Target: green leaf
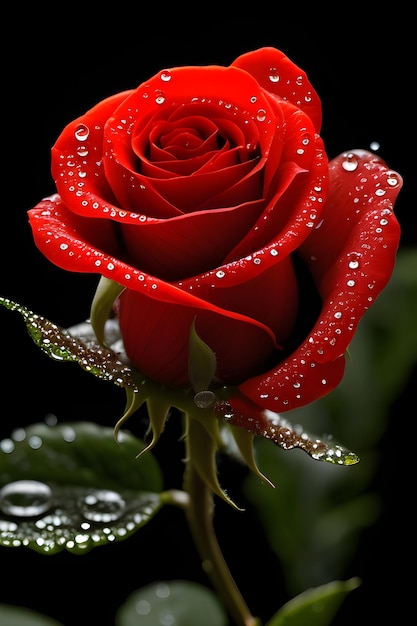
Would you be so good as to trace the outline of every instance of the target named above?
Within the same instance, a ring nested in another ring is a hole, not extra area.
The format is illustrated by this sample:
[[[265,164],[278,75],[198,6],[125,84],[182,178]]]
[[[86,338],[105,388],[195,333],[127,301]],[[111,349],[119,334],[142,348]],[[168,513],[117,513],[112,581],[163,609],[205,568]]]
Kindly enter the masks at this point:
[[[85,553],[94,547],[125,539],[149,521],[161,506],[162,474],[154,457],[148,452],[137,457],[138,453],[144,449],[145,444],[125,431],[119,432],[119,442],[115,443],[113,429],[86,422],[51,425],[41,423],[15,430],[9,438],[0,441],[0,544],[7,547],[26,546],[42,553],[53,554],[65,549],[75,553]]]
[[[347,594],[358,587],[361,584],[359,578],[352,578],[346,581],[334,581],[316,588],[309,589],[289,601],[269,620],[265,626],[298,626],[302,625],[315,626],[329,626],[340,607]]]
[[[109,348],[105,348],[95,341],[91,341],[87,332],[82,338],[57,325],[27,308],[6,298],[0,297],[0,302],[6,309],[18,311],[24,319],[27,329],[35,344],[52,359],[61,362],[75,362],[86,371],[101,379],[108,380],[121,387],[136,389],[136,384],[133,377],[132,370],[124,363],[119,360],[115,352]],[[84,324],[91,327],[90,323]]]
[[[137,626],[140,622],[142,626],[161,626],[161,624],[176,624],[184,626],[227,626],[229,622],[226,614],[214,592],[196,583],[178,580],[167,582],[162,581],[154,583],[134,592],[119,609],[116,615],[115,626]]]
[[[51,618],[29,609],[7,604],[0,604],[0,623],[9,626],[63,626],[63,624]]]

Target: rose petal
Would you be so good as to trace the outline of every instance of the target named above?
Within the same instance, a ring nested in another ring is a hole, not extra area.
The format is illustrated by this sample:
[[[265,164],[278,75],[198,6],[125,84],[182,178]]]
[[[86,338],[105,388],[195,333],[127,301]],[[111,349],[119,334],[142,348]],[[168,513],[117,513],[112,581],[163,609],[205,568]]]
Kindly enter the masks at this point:
[[[246,53],[237,58],[232,65],[245,70],[251,74],[264,89],[295,105],[307,114],[314,124],[316,132],[320,131],[322,119],[321,102],[319,97],[310,82],[305,72],[294,63],[282,52],[272,47],[265,47]]]
[[[163,281],[125,263],[116,256],[102,251],[115,246],[111,222],[103,223],[103,229],[97,229],[97,222],[79,216],[70,212],[62,202],[58,194],[42,200],[36,207],[28,211],[29,219],[35,242],[46,258],[65,270],[87,273],[98,273],[134,291],[145,294],[149,297],[159,301],[181,306],[187,306],[194,310],[208,311],[257,327],[269,337],[269,341],[275,345],[274,333],[262,323],[235,312],[224,310],[189,293],[177,286]],[[96,229],[101,231],[98,235]]]
[[[269,263],[275,262],[273,257],[278,254],[287,255],[296,249],[311,233],[314,228],[320,221],[321,215],[324,208],[328,189],[327,158],[321,138],[316,137],[313,143],[314,155],[311,160],[308,170],[302,169],[296,162],[289,160],[280,165],[279,176],[279,183],[274,195],[270,198],[265,210],[249,232],[230,253],[227,261],[231,258],[238,258],[256,250],[266,249],[270,252]]]
[[[298,286],[291,256],[287,256],[270,267],[263,263],[260,257],[247,257],[244,264],[226,266],[199,276],[187,279],[178,283],[181,288],[224,309],[241,313],[264,324],[275,333],[277,347],[282,347],[293,329],[297,317],[298,301]],[[237,265],[240,276],[240,282],[233,280]]]
[[[275,341],[269,330],[253,320],[240,314],[233,315],[229,310],[205,303],[203,309],[188,305],[186,297],[181,304],[164,303],[136,291],[126,290],[120,296],[117,312],[126,353],[139,371],[150,378],[171,385],[189,386],[188,368],[189,335],[194,318],[198,335],[210,348],[215,354],[217,363],[216,378],[224,384],[234,384],[264,369],[276,349]]]
[[[227,254],[253,225],[262,207],[259,202],[254,201],[229,209],[196,212],[168,220],[160,220],[148,223],[129,225],[120,225],[125,247],[130,263],[144,271],[165,280],[176,280],[197,275],[223,264],[224,259]]]
[[[66,126],[55,143],[51,152],[52,158],[51,171],[54,178],[58,193],[64,201],[69,203],[73,211],[81,215],[92,213],[95,217],[101,217],[108,218],[110,214],[121,214],[120,208],[114,204],[116,200],[103,174],[102,163],[103,127],[107,119],[122,101],[133,92],[125,91],[105,99]]]
[[[329,163],[329,194],[322,222],[318,223],[316,228],[300,249],[318,283],[322,283],[324,277],[334,266],[347,244],[351,247],[345,252],[357,252],[359,260],[369,249],[364,245],[369,226],[361,222],[372,218],[372,209],[386,206],[391,210],[402,185],[402,180],[398,173],[391,171],[380,157],[368,151],[362,150],[345,151]],[[398,228],[394,227],[384,228],[385,235],[398,241]],[[390,257],[389,271],[385,275],[390,276],[394,259]],[[375,240],[376,250],[383,246]],[[368,270],[375,271],[375,265]]]
[[[258,406],[277,412],[296,408],[309,403],[331,391],[342,379],[345,363],[344,353],[362,316],[389,280],[393,269],[400,236],[399,224],[392,211],[394,201],[401,187],[401,177],[387,168],[381,160],[370,153],[354,150],[360,171],[357,177],[342,173],[350,153],[344,153],[332,162],[330,194],[323,223],[301,247],[303,255],[311,268],[323,301],[321,314],[303,344],[287,359],[263,375],[251,379],[239,387],[240,391]],[[320,233],[321,228],[329,229],[324,234]]]

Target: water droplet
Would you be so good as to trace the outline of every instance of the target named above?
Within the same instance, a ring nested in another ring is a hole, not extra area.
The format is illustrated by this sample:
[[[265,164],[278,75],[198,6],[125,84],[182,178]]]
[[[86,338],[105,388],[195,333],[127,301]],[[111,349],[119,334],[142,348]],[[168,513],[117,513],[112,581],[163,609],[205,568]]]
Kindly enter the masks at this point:
[[[207,408],[214,405],[216,398],[215,394],[212,391],[206,390],[197,393],[194,397],[194,402],[198,408]]]
[[[269,77],[268,75],[269,80],[273,83],[278,83],[280,79],[280,77],[275,67],[273,67],[269,69]]]
[[[170,70],[166,70],[168,69],[161,71],[160,76],[161,80],[165,82],[169,82],[171,80],[172,76]]]
[[[355,171],[357,168],[359,163],[357,158],[355,154],[351,153],[348,153],[342,163],[342,167],[347,171]]]
[[[4,438],[0,443],[0,450],[5,453],[9,454],[10,453],[14,451],[15,445],[11,438]]]
[[[226,420],[230,420],[234,417],[234,413],[231,405],[227,400],[225,401],[220,401],[216,403],[214,409],[217,415],[219,415],[222,419]]]
[[[126,503],[119,493],[111,490],[102,489],[87,494],[81,504],[81,510],[85,519],[98,523],[108,523],[119,519],[122,515],[126,507]]]
[[[52,493],[50,487],[44,483],[33,480],[20,480],[5,485],[0,491],[0,509],[8,515],[22,517],[30,517],[42,514],[50,508],[52,499]]]
[[[141,600],[136,603],[135,608],[136,612],[140,615],[148,615],[151,611],[151,604],[146,600]]]
[[[86,141],[89,135],[90,131],[88,127],[84,124],[79,124],[76,128],[74,132],[75,138],[80,141]]]
[[[29,437],[28,441],[28,445],[33,449],[39,449],[42,445],[42,438],[36,435],[32,435],[34,436]]]
[[[160,105],[164,103],[165,101],[165,94],[161,91],[160,90],[156,90],[155,93],[155,100],[156,104]]]
[[[390,187],[394,187],[398,185],[399,183],[399,178],[397,173],[395,172],[388,172],[387,177],[387,183]]]
[[[263,109],[259,109],[257,113],[256,117],[259,122],[261,122],[265,121],[266,117],[266,111]]]
[[[167,598],[169,597],[171,592],[170,589],[169,585],[163,582],[162,582],[158,584],[156,589],[155,592],[158,598]]]

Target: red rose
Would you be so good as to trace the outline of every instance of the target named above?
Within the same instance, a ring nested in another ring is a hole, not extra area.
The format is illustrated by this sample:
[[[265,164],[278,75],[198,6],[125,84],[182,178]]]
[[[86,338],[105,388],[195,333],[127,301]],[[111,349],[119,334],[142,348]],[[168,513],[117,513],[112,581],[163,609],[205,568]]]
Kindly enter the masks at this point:
[[[135,89],[106,99],[67,126],[52,149],[52,172],[58,192],[28,212],[37,247],[54,263],[67,270],[98,273],[124,286],[116,307],[127,356],[139,371],[155,381],[176,386],[188,386],[188,344],[191,325],[216,356],[217,366],[214,384],[237,386],[241,393],[242,411],[268,409],[281,412],[310,402],[334,389],[343,375],[346,348],[360,319],[391,276],[399,240],[399,226],[391,209],[403,181],[378,157],[368,151],[348,151],[329,163],[320,137],[321,103],[306,74],[279,51],[269,47],[244,54],[229,66],[183,67],[163,70]]]

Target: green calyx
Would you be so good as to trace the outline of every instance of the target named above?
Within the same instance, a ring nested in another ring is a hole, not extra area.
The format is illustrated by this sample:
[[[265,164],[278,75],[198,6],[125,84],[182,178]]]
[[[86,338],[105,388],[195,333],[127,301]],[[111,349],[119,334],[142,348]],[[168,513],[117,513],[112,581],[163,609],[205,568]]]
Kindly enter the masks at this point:
[[[214,378],[216,370],[217,364],[215,353],[211,349],[198,335],[195,326],[196,319],[194,319],[190,329],[188,346],[189,350],[188,359],[188,375],[192,386],[196,394],[208,390]]]
[[[99,344],[104,345],[105,343],[105,325],[111,314],[115,300],[125,288],[121,285],[101,275],[92,303],[90,313],[90,322]]]

